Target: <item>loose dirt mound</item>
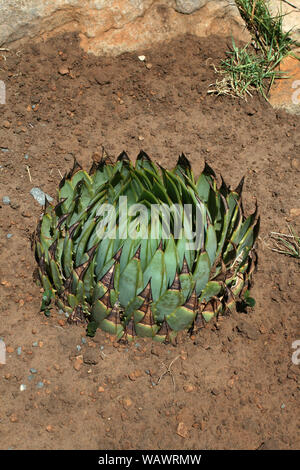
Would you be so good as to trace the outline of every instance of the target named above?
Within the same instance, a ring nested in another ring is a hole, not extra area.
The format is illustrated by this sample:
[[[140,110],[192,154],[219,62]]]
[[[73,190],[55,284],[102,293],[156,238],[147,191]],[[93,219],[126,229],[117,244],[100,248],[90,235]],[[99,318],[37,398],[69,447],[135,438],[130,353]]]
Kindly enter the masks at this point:
[[[265,447],[297,449],[297,413],[299,409],[299,367],[292,363],[292,342],[300,338],[298,297],[300,288],[299,263],[271,251],[268,246],[270,230],[285,230],[291,208],[299,208],[299,117],[275,111],[258,96],[245,102],[232,98],[219,98],[207,94],[208,87],[215,79],[211,64],[217,64],[228,47],[220,38],[200,40],[188,36],[148,51],[139,51],[146,56],[146,62],[139,61],[137,54],[125,54],[116,59],[88,57],[79,48],[75,36],[64,36],[39,46],[25,47],[16,53],[1,51],[6,57],[0,61],[0,79],[5,81],[7,89],[7,105],[1,107],[0,132],[0,197],[9,196],[12,204],[0,206],[0,289],[1,293],[0,334],[7,346],[7,364],[0,366],[0,448],[45,449],[135,449],[223,449],[258,448],[263,442]],[[49,320],[39,313],[41,293],[32,276],[36,264],[30,248],[30,234],[35,228],[41,209],[29,192],[36,185],[54,197],[62,173],[72,166],[73,154],[86,168],[101,155],[102,144],[113,158],[125,148],[133,158],[142,148],[161,164],[171,168],[182,150],[190,159],[196,174],[203,168],[204,159],[234,187],[245,174],[245,209],[252,210],[257,199],[262,221],[258,245],[259,263],[252,294],[256,299],[256,307],[246,313],[236,313],[203,330],[194,338],[183,337],[176,348],[138,339],[129,346],[116,344],[100,330],[93,340],[86,338],[84,327],[67,326],[65,317],[54,310]],[[300,229],[298,216],[293,223]],[[20,384],[26,385],[26,390],[20,391]]]

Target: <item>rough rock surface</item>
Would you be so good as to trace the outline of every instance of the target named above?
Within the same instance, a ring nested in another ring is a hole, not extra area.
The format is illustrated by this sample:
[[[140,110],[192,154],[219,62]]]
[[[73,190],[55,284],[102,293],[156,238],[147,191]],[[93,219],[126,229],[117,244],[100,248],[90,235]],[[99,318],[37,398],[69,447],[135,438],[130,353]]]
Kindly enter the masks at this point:
[[[284,16],[283,21],[283,30],[286,32],[291,31],[294,39],[300,41],[300,0],[292,0],[288,3],[281,0],[270,0],[269,2],[270,10],[274,16],[280,11]]]
[[[87,51],[99,54],[111,54],[115,55],[149,46],[157,42],[174,38],[179,34],[188,32],[200,37],[215,34],[227,36],[231,34],[240,39],[248,39],[248,35],[237,9],[229,0],[88,0],[0,0],[0,45],[6,44],[28,38],[43,39],[64,31],[76,31],[80,33],[82,47]]]
[[[203,6],[207,3],[207,0],[176,0],[176,8],[175,6],[176,11],[180,12],[181,13],[190,14],[194,12]]]
[[[270,97],[270,101],[271,105],[275,108],[282,108],[293,114],[300,115],[300,61],[293,57],[287,57],[280,63],[280,69],[287,78],[280,80],[276,81],[271,90]]]

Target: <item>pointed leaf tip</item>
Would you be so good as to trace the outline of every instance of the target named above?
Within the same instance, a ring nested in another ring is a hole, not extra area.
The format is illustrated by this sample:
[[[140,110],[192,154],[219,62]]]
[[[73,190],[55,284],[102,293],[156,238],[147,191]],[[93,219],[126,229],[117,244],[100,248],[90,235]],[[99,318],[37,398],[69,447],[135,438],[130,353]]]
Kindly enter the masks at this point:
[[[88,174],[91,176],[97,171],[98,165],[94,160],[91,166]]]
[[[142,150],[141,150],[138,155],[137,158],[137,160],[140,160],[145,159],[149,161],[151,161],[150,157],[147,154],[147,153]]]
[[[118,155],[117,161],[124,161],[122,162],[126,161],[129,162],[130,160],[126,152],[124,151],[123,150],[119,156]]]
[[[234,191],[235,192],[240,196],[242,192],[243,187],[245,179],[245,177],[244,175],[238,185]]]
[[[59,189],[61,189],[64,185],[67,178],[67,173],[65,173],[65,174],[61,180],[59,184]]]
[[[179,157],[177,163],[177,165],[183,167],[185,169],[191,170],[191,165],[189,161],[186,156],[185,156],[183,152]]]
[[[219,189],[220,193],[225,194],[223,195],[227,196],[230,190],[229,185],[227,185],[227,184],[221,174],[221,185]]]
[[[208,161],[205,161],[205,165],[204,167],[203,174],[213,176],[215,179],[216,177],[216,175],[214,171],[207,162]]]
[[[82,170],[82,167],[77,160],[75,156],[73,158],[73,167],[67,175],[66,177],[67,179],[71,179],[77,171]]]

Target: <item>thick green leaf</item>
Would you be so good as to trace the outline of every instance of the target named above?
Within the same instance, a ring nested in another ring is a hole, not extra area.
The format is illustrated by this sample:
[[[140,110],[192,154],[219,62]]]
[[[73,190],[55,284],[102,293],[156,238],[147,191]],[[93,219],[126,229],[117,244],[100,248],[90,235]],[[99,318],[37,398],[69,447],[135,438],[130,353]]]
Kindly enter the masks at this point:
[[[73,252],[73,242],[69,237],[68,234],[64,240],[64,244],[62,257],[62,261],[64,272],[66,278],[69,278],[71,275],[73,267],[73,258],[72,260]]]
[[[93,219],[93,220],[83,226],[82,233],[78,242],[76,250],[75,265],[76,267],[80,266],[83,262],[83,258],[87,244],[89,238],[92,232],[96,225],[96,219]]]
[[[152,308],[154,313],[155,320],[160,323],[165,319],[165,317],[169,315],[181,305],[182,305],[184,301],[184,297],[180,291],[168,290],[156,301],[158,302],[154,303]]]
[[[166,273],[167,283],[169,287],[173,282],[175,277],[177,264],[177,254],[176,245],[173,237],[172,235],[168,241],[167,239],[166,247],[164,253],[164,260],[166,268]]]
[[[157,250],[149,265],[146,269],[144,273],[143,280],[143,289],[147,284],[151,278],[151,288],[153,301],[156,302],[162,294],[165,289],[166,291],[167,285],[167,279],[163,253],[161,250]]]
[[[177,332],[184,329],[188,329],[192,324],[194,320],[195,316],[195,312],[192,312],[184,307],[179,307],[173,312],[169,315],[167,316],[166,320],[171,329]]]
[[[137,293],[143,286],[143,279],[142,272],[139,260],[133,258],[127,265],[124,270],[120,273],[119,284],[119,300],[122,307],[126,308],[131,301],[136,297]]]
[[[63,283],[60,271],[56,262],[52,259],[50,261],[50,266],[53,282],[56,290],[60,293],[62,289],[63,285]]]
[[[209,256],[208,256],[207,252],[202,252],[204,253],[201,253],[198,259],[193,273],[193,277],[196,282],[196,293],[199,297],[200,294],[206,286],[209,280],[210,274],[211,265]]]
[[[208,302],[212,297],[217,296],[220,292],[222,288],[221,284],[215,281],[209,281],[206,286],[201,295],[199,299],[199,303],[203,302],[204,301]]]
[[[205,245],[205,249],[209,257],[212,266],[214,262],[216,257],[217,246],[217,242],[215,230],[213,226],[214,225],[209,225],[207,229],[206,236]]]
[[[70,181],[68,180],[66,180],[62,188],[60,188],[59,193],[59,200],[65,199],[65,201],[63,204],[64,211],[65,213],[68,212],[69,207],[71,206],[74,193],[74,187]]]
[[[112,309],[108,309],[104,303],[100,300],[96,300],[93,304],[91,312],[92,316],[92,320],[97,322],[98,324],[106,318],[109,314],[111,310]]]

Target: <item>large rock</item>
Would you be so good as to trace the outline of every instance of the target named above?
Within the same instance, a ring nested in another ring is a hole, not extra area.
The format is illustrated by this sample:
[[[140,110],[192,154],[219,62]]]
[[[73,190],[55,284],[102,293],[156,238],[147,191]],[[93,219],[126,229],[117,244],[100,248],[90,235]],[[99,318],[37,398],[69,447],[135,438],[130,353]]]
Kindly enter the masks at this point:
[[[236,7],[231,0],[83,0],[0,0],[0,45],[11,43],[28,38],[39,40],[66,31],[79,31],[82,46],[86,51],[98,54],[116,54],[148,47],[156,42],[171,39],[180,34],[188,32],[201,37],[213,34],[228,36],[232,34],[236,38],[248,40],[248,35]]]
[[[159,2],[155,1],[141,14],[132,17],[131,21],[126,20],[122,25],[114,23],[110,28],[99,26],[99,22],[87,23],[80,36],[82,47],[89,52],[97,54],[105,53],[112,54],[118,54],[124,51],[131,51],[148,47],[154,43],[172,39],[180,34],[190,33],[200,37],[208,36],[212,34],[223,36],[229,36],[232,34],[235,38],[247,40],[249,39],[248,33],[245,28],[242,20],[235,6],[228,0],[210,0],[203,7],[192,14],[188,15],[175,11],[173,1]],[[116,22],[116,16],[112,18]]]

